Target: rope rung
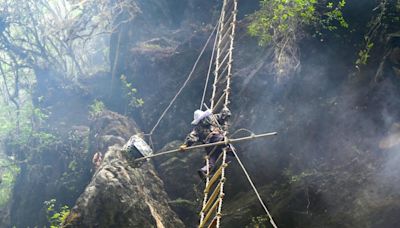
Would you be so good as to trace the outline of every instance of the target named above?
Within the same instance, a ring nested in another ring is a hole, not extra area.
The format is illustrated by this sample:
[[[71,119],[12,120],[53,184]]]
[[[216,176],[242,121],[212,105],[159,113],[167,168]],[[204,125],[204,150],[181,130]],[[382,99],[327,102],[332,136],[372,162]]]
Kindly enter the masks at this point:
[[[208,227],[208,228],[212,228],[216,227],[217,222],[218,218],[219,220],[221,216],[219,215],[218,215],[213,218],[213,219],[210,223]]]
[[[235,12],[233,10],[230,12],[226,13],[224,19],[223,23],[226,24],[231,24],[233,21],[233,17]]]
[[[234,26],[233,24],[229,24],[231,25],[224,31],[222,32],[224,32],[223,35],[220,36],[221,43],[224,43],[225,39],[232,33],[232,28],[233,30]]]
[[[221,153],[218,157],[214,164],[218,164],[218,163],[221,159],[223,157],[223,153]],[[215,168],[212,168],[210,171],[210,172],[215,171]],[[211,155],[215,150],[215,149],[209,154]]]
[[[226,39],[231,37],[234,33],[235,25],[233,22],[231,22],[228,28],[222,36],[220,36],[220,41],[221,43],[225,43]],[[228,42],[230,42],[229,40]]]
[[[201,223],[199,227],[201,228],[204,227],[204,226],[210,218],[213,213],[217,208],[219,204],[220,201],[218,199],[212,206],[209,211],[204,218],[203,222]]]
[[[209,198],[207,202],[201,211],[203,213],[205,213],[210,207],[220,193],[219,193],[221,186],[221,181],[214,190],[214,191]]]
[[[226,42],[222,48],[220,48],[220,55],[221,57],[222,53],[226,52],[228,50],[229,52],[229,47],[231,46],[230,42]]]
[[[221,71],[219,81],[218,79],[218,83],[225,83],[227,81],[227,77],[231,77],[230,76],[229,74],[224,75],[227,71],[229,67],[229,64],[227,64],[227,66]]]
[[[230,1],[230,3],[229,1],[227,5],[224,5],[226,6],[222,9],[225,11],[232,12],[230,13],[235,13],[235,9],[234,4],[230,4],[234,1]],[[226,18],[226,14],[225,17],[223,18]]]
[[[226,92],[224,91],[220,98],[217,102],[214,107],[214,110],[217,110],[220,104],[222,104],[222,101],[225,99],[222,99],[226,96]]]
[[[209,192],[210,189],[218,178],[221,176],[223,169],[227,167],[228,165],[227,163],[223,163],[213,176],[210,180],[208,184],[205,189],[206,192]],[[221,179],[221,183],[222,182],[225,180]]]
[[[224,57],[222,61],[221,60],[220,65],[216,70],[219,71],[225,62],[231,54],[229,51]]]

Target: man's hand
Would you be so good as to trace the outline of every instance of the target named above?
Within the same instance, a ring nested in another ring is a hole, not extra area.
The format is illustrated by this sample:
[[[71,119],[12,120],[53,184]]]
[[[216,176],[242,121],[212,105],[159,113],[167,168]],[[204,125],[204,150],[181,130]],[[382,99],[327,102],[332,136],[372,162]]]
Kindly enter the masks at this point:
[[[183,152],[186,150],[187,146],[188,145],[183,144],[181,145],[180,145],[179,149]]]

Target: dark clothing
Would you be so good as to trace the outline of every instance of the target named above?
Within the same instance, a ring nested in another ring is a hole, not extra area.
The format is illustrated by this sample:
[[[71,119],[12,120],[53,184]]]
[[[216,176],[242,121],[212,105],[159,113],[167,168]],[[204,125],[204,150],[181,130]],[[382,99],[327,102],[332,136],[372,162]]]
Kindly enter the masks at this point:
[[[210,139],[214,136],[212,135],[222,134],[223,136],[224,131],[222,130],[220,126],[223,126],[231,114],[229,110],[228,111],[227,109],[222,111],[222,112],[218,114],[214,114],[211,116],[205,118],[199,122],[189,134],[186,138],[184,144],[188,146],[190,146],[197,142],[208,143],[210,143]]]
[[[208,147],[205,149],[208,156],[209,155],[210,155],[209,164],[210,162],[210,167],[214,167],[216,161],[222,152],[222,151],[225,146],[226,145],[219,145],[221,146]],[[222,141],[224,140],[224,136],[221,134],[215,134],[210,138],[209,143],[212,143]],[[211,152],[211,156],[210,154]]]
[[[189,134],[186,138],[184,144],[190,146],[195,143],[200,142],[205,144],[217,142],[224,140],[224,132],[220,127],[224,125],[231,113],[228,109],[224,109],[221,113],[217,114],[213,114],[210,116],[205,118],[199,122]],[[222,152],[225,145],[222,145],[214,147],[209,147],[205,148],[206,153],[210,156],[209,163],[210,161],[210,168],[214,167],[216,161]],[[200,170],[206,173],[206,165]]]

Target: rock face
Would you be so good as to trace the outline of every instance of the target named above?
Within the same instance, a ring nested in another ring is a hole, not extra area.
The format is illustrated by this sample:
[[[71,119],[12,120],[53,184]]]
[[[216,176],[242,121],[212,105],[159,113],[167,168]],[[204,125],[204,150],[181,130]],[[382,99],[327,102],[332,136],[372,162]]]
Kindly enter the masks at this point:
[[[197,227],[199,219],[198,213],[201,208],[201,203],[204,184],[198,175],[197,170],[203,166],[204,160],[204,152],[201,148],[193,151],[158,157],[154,159],[156,169],[160,177],[164,182],[166,191],[171,199],[171,206],[179,215],[187,227]],[[161,151],[165,151],[177,148],[182,144],[182,141],[172,141],[162,148]]]
[[[121,149],[121,144],[132,134],[138,132],[137,128],[134,128],[135,124],[126,118],[114,113],[106,112],[93,124],[92,129],[98,129],[94,137],[98,139],[96,144],[99,145],[96,149],[100,150],[108,145],[108,148],[103,161],[101,165],[95,173],[90,183],[77,201],[75,206],[72,210],[65,222],[64,227],[184,227],[183,223],[171,209],[168,204],[168,197],[163,188],[163,183],[157,176],[152,165],[147,163],[139,167],[132,167],[129,163],[125,153]]]
[[[71,212],[67,220],[65,227],[183,227],[183,223],[178,218],[168,205],[167,196],[163,189],[163,183],[154,172],[152,165],[146,164],[139,168],[131,168],[121,151],[118,147],[110,147],[101,166],[84,192],[77,201],[76,205]]]

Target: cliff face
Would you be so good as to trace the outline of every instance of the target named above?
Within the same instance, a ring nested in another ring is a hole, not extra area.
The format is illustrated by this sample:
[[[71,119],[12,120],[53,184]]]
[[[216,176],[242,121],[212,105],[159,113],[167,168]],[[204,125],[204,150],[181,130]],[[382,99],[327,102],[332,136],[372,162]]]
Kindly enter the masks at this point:
[[[110,147],[105,156],[103,163],[92,179],[92,180],[78,200],[66,221],[65,227],[171,227],[184,227],[182,223],[177,216],[171,209],[168,204],[168,197],[163,188],[163,184],[154,171],[154,168],[148,164],[144,165],[140,168],[132,168],[122,154],[120,148],[116,147]]]
[[[270,68],[271,51],[258,46],[256,40],[246,34],[246,20],[241,20],[238,25],[234,55],[234,72],[232,88],[232,132],[240,128],[246,128],[255,132],[278,131],[279,135],[274,138],[237,145],[238,152],[271,210],[279,227],[396,227],[400,208],[398,156],[400,141],[399,43],[394,43],[379,82],[370,79],[375,66],[367,66],[365,72],[354,72],[353,60],[357,52],[350,41],[329,36],[324,42],[307,39],[302,45],[302,71],[278,81]],[[62,204],[75,205],[65,224],[66,227],[183,227],[182,220],[187,227],[197,226],[197,214],[203,185],[195,170],[202,166],[202,152],[161,157],[139,168],[131,166],[120,148],[132,134],[138,133],[140,128],[147,133],[183,83],[210,32],[216,20],[219,1],[207,0],[138,0],[140,14],[132,21],[123,25],[112,37],[110,55],[113,71],[85,84],[87,96],[76,94],[78,106],[66,106],[60,100],[66,96],[62,93],[55,100],[59,107],[64,106],[55,122],[68,125],[79,110],[78,126],[64,128],[71,133],[60,143],[44,149],[34,155],[29,164],[23,165],[10,207],[13,213],[2,222],[22,227],[46,224],[44,201],[56,197]],[[189,130],[193,111],[199,107],[209,58],[205,57],[200,62],[191,82],[165,117],[153,136],[156,149],[176,148]],[[229,166],[223,210],[223,226],[228,227],[260,226],[268,223],[261,208],[234,160]],[[105,112],[98,116],[89,129],[85,124],[89,101],[93,97],[103,99],[107,107],[133,118],[137,124],[116,113]],[[123,74],[137,90],[137,97],[144,99],[144,107],[128,110],[129,99],[119,78]],[[91,158],[96,151],[105,154],[103,164],[94,173],[90,172]],[[240,19],[259,5],[257,1],[239,1]],[[111,98],[108,93],[110,88],[114,88]],[[204,55],[210,56],[211,48]],[[374,61],[380,63],[378,56]]]
[[[278,131],[279,135],[275,138],[238,145],[239,154],[260,188],[264,199],[268,202],[280,227],[393,227],[395,219],[392,213],[382,212],[391,209],[397,212],[399,196],[396,192],[398,185],[388,180],[398,171],[390,161],[399,159],[391,152],[399,150],[397,142],[389,148],[380,147],[380,143],[398,131],[394,129],[400,112],[398,68],[394,60],[386,61],[383,77],[378,81],[374,81],[372,75],[380,61],[378,56],[361,72],[354,69],[354,61],[357,57],[357,48],[353,48],[357,35],[348,40],[328,34],[323,42],[310,38],[300,43],[302,67],[300,71],[278,81],[271,68],[271,51],[258,46],[256,41],[246,34],[246,20],[241,20],[238,25],[234,54],[234,72],[231,104],[233,115],[231,129],[247,128],[255,132]],[[166,27],[156,40],[168,41],[156,47],[142,44],[154,42],[155,33],[140,42],[130,43],[125,52],[121,72],[134,82],[140,96],[144,98],[146,104],[142,111],[132,113],[146,129],[150,129],[185,80],[212,27],[207,23],[192,30],[184,24],[177,30]],[[198,108],[209,59],[205,57],[201,60],[192,80],[163,121],[153,137],[158,148],[173,140],[182,139],[189,130],[193,111]],[[224,203],[225,216],[222,223],[228,227],[243,227],[253,223],[252,218],[260,217],[260,223],[265,220],[261,209],[237,166],[232,163],[227,183],[227,197]],[[182,155],[157,162],[157,168],[166,182],[166,189],[176,189],[175,182],[192,183],[194,177],[189,174],[182,175],[179,169],[195,173],[195,167],[201,166],[201,160],[191,159]],[[188,200],[187,192],[174,191],[169,195],[174,198],[181,196]],[[241,1],[239,5],[239,11],[249,9],[251,4]],[[354,2],[350,7],[355,13],[364,10]],[[203,12],[209,15],[209,23],[213,22],[213,12]],[[368,204],[368,196],[374,197],[376,203]],[[349,15],[355,25],[359,22],[354,15]],[[390,56],[396,58],[397,43]],[[189,205],[180,215],[191,212]],[[381,208],[382,213],[375,213],[375,208]],[[370,216],[383,218],[371,221]],[[389,197],[381,192],[391,192]],[[373,194],[365,193],[368,188]],[[202,191],[199,185],[195,191]],[[210,56],[210,48],[205,56]],[[181,161],[190,162],[189,166]]]

